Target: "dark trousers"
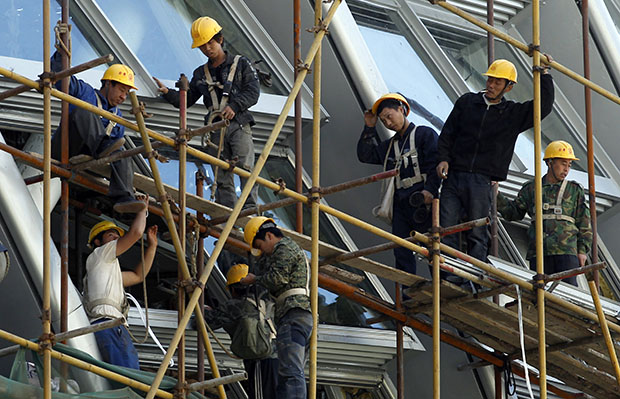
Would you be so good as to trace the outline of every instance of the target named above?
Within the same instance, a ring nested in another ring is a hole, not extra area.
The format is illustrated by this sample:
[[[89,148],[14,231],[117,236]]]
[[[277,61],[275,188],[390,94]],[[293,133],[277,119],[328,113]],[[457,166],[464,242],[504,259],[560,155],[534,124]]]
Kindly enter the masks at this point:
[[[580,267],[577,255],[570,255],[545,255],[543,258],[545,274],[552,274]],[[577,279],[576,275],[571,277],[561,280],[572,285],[577,286]],[[536,257],[530,259],[530,269],[536,271]]]
[[[255,158],[251,127],[247,124],[241,126],[235,121],[231,121],[230,125],[227,127],[223,142],[223,146],[220,158],[224,160],[230,160],[237,158],[237,166],[252,172],[255,162]],[[215,197],[217,203],[233,208],[237,199],[235,179],[240,178],[240,186],[243,191],[247,179],[237,177],[232,171],[224,170],[220,168],[218,171],[216,196]],[[254,185],[244,205],[244,208],[255,207],[258,196],[258,185]],[[220,130],[212,132],[211,141],[219,145]],[[210,149],[209,151],[213,156],[217,156],[217,150]]]
[[[392,233],[397,236],[403,238],[409,237],[412,230],[416,230],[417,232],[424,233],[430,228],[430,217],[423,223],[415,223],[413,219],[413,214],[415,210],[409,203],[408,197],[398,199],[395,195],[393,206]],[[414,252],[406,248],[400,246],[394,249],[395,264],[396,268],[412,274],[416,274],[416,257]]]
[[[450,171],[449,176],[443,183],[440,199],[440,223],[442,227],[449,227],[464,221],[469,221],[489,216],[491,204],[491,181],[489,177],[481,174],[456,171]],[[468,254],[486,263],[488,247],[488,234],[487,225],[470,230],[467,237]],[[443,243],[459,250],[458,234],[451,234],[442,238]]]
[[[77,107],[71,113],[69,117],[70,121],[69,130],[69,157],[81,154],[85,154],[95,157],[113,141],[105,132],[103,125],[99,116],[81,108]],[[129,199],[133,199],[133,172],[130,158],[125,158],[111,163],[111,171],[109,191],[108,196],[116,201]],[[61,137],[59,129],[52,139],[52,157],[59,160],[61,153]]]
[[[298,308],[292,308],[278,321],[276,343],[279,363],[278,370],[278,375],[277,398],[296,399],[306,399],[307,392],[304,369],[308,354],[310,336],[313,326],[312,314],[308,311]]]
[[[267,359],[255,360],[243,360],[245,370],[248,375],[247,383],[243,385],[248,395],[249,399],[256,399],[260,397],[264,399],[277,398],[276,391],[278,376],[278,358],[265,358]],[[257,383],[257,379],[260,383],[262,396],[256,395]]]

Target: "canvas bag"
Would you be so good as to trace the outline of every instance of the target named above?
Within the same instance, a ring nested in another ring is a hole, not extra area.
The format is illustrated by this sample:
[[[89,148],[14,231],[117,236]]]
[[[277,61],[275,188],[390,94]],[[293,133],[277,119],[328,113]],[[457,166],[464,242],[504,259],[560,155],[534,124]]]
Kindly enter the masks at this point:
[[[268,316],[270,307],[273,308],[273,303],[268,303],[262,299],[257,302],[250,298],[245,298],[258,312],[249,315],[240,319],[231,338],[231,351],[237,356],[243,359],[250,360],[262,359],[268,357],[272,352],[273,341],[275,338],[275,327],[270,317]]]

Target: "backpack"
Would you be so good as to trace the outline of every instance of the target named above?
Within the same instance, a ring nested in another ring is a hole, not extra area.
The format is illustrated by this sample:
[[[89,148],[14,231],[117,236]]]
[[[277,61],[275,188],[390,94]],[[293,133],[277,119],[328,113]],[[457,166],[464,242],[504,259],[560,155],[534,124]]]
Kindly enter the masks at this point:
[[[275,328],[269,314],[272,314],[273,303],[260,299],[257,307],[257,302],[250,298],[245,298],[247,308],[252,308],[253,311],[247,312],[245,316],[239,319],[234,332],[231,336],[231,351],[237,356],[246,360],[255,360],[269,357],[273,351],[273,343],[275,336]]]

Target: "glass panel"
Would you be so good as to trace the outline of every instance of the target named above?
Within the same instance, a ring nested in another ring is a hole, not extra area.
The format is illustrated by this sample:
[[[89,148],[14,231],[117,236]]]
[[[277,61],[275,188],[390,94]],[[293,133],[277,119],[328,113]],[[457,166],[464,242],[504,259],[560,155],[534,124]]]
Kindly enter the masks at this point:
[[[487,70],[486,39],[476,42],[464,48],[460,52],[452,51],[446,52],[472,91],[482,90],[485,86],[486,77],[481,74]],[[556,113],[553,112],[542,121],[542,144],[543,150],[548,143],[554,140],[564,140],[569,142],[573,145],[576,156],[581,160],[573,162],[573,169],[583,171],[587,170],[587,162],[586,149],[579,144],[573,137],[571,133]],[[511,100],[520,102],[532,99],[533,85],[530,71],[523,68],[519,62],[515,62],[513,53],[506,43],[496,40],[495,44],[496,58],[503,58],[513,61],[517,67],[518,73],[518,82],[506,97]],[[518,136],[512,163],[510,169],[534,175],[534,152],[533,129],[530,129]],[[595,174],[603,175],[597,166]]]
[[[118,31],[129,48],[137,55],[148,70],[156,77],[173,80],[178,79],[180,73],[184,73],[191,78],[193,70],[208,61],[199,49],[191,49],[192,41],[190,31],[192,21],[200,16],[211,16],[223,27],[224,49],[234,54],[243,54],[253,61],[261,60],[262,56],[253,48],[240,31],[236,28],[237,24],[223,9],[219,2],[210,1],[146,0],[127,1],[123,0],[107,0],[97,2]],[[282,94],[283,90],[275,81],[272,88],[260,87],[265,92]],[[264,70],[268,68],[262,62],[258,68]]]
[[[0,32],[0,55],[10,57],[38,61],[42,61],[43,54],[42,13],[42,2],[37,0],[10,0],[0,2],[0,14],[4,22],[4,27]],[[72,61],[73,65],[85,62],[100,56],[89,44],[73,21],[69,21],[73,26],[71,31],[72,47]],[[61,17],[61,7],[56,2],[52,2],[50,11],[52,28]],[[52,31],[50,40],[54,41],[54,32]],[[105,69],[104,65],[99,69]]]
[[[442,121],[446,119],[452,108],[452,103],[419,57],[403,36],[371,28],[360,26],[359,28],[390,91],[399,92],[421,104],[427,110]],[[416,124],[422,124],[433,126],[431,118],[415,111],[409,115],[409,119]],[[435,127],[438,131],[440,126]],[[398,62],[393,61],[398,58]]]

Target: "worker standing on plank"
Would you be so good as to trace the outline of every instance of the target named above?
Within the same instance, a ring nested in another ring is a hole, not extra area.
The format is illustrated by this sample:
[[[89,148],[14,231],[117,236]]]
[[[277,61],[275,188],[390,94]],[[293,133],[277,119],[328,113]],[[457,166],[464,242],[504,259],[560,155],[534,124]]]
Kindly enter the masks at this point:
[[[579,160],[575,156],[571,145],[564,141],[553,141],[547,146],[543,158],[548,168],[547,172],[542,178],[544,269],[547,274],[555,273],[579,267],[585,265],[592,245],[592,232],[590,222],[590,212],[584,194],[584,189],[578,182],[566,180],[573,161]],[[497,198],[497,209],[506,220],[514,221],[523,219],[527,212],[533,220],[528,230],[528,247],[527,256],[532,270],[536,270],[535,203],[535,190],[534,179],[525,183],[522,187],[514,201],[509,200],[500,193]],[[577,287],[577,280],[576,275],[563,280]]]
[[[517,82],[517,70],[510,61],[501,59],[493,62],[484,75],[487,76],[486,90],[476,93],[466,93],[457,100],[441,132],[438,143],[439,163],[436,169],[438,176],[444,180],[440,198],[440,222],[442,227],[448,227],[459,223],[462,218],[467,221],[488,217],[490,212],[493,181],[502,181],[506,179],[518,134],[534,126],[533,100],[520,103],[507,100],[503,97],[509,93]],[[482,261],[487,261],[488,237],[487,226],[473,228],[469,233],[467,240],[467,253]],[[554,99],[553,79],[546,68],[541,78],[541,117],[545,117],[551,112]],[[459,250],[458,236],[453,234],[444,237],[442,242]]]
[[[284,236],[273,219],[260,216],[251,219],[244,228],[244,240],[261,255],[258,261],[259,275],[250,273],[239,282],[248,285],[256,283],[266,288],[276,301],[275,318],[277,332],[276,345],[279,363],[278,372],[277,398],[298,399],[306,399],[307,393],[304,370],[308,354],[310,336],[313,326],[313,319],[310,310],[309,288],[310,272],[305,254],[293,240]]]
[[[437,145],[438,135],[432,128],[425,126],[416,126],[406,118],[410,110],[407,99],[398,93],[389,93],[379,98],[374,104],[371,110],[366,110],[364,114],[365,126],[357,145],[357,154],[360,162],[383,165],[384,170],[398,169],[399,173],[394,179],[393,200],[388,206],[392,206],[392,216],[391,221],[393,234],[403,238],[409,237],[411,230],[426,232],[430,226],[430,213],[426,208],[437,194],[439,180],[434,172],[437,161]],[[416,270],[415,254],[410,250],[399,246],[394,249],[395,264],[398,269],[415,274]],[[397,132],[389,139],[381,141],[376,128],[378,118],[390,130]]]
[[[195,69],[187,93],[187,107],[191,106],[202,97],[209,112],[204,121],[208,124],[224,119],[230,121],[230,125],[218,132],[213,132],[211,136],[214,143],[219,143],[220,149],[216,155],[228,161],[234,161],[238,167],[251,171],[254,166],[255,158],[251,127],[256,123],[248,109],[258,102],[260,91],[259,78],[249,59],[240,55],[233,56],[223,49],[224,39],[221,26],[211,17],[200,17],[194,21],[191,28],[192,48],[199,48],[208,59],[207,63]],[[220,204],[233,208],[237,198],[234,182],[234,174],[228,170],[219,170],[216,177],[217,186],[215,200]],[[179,92],[168,88],[156,78],[154,78],[164,99],[175,106],[179,107]],[[256,206],[258,187],[254,186],[244,206],[249,207]],[[241,188],[243,189],[246,179],[241,178]]]
[[[118,124],[80,107],[69,104],[69,157],[82,154],[98,158],[107,156],[122,149],[125,141],[124,137],[124,126]],[[100,90],[95,89],[87,83],[73,76],[70,79],[69,94],[104,110],[121,117],[122,114],[118,106],[123,103],[131,89],[138,90],[134,85],[134,73],[129,67],[119,64],[114,64],[106,70],[101,80],[102,85]],[[135,199],[133,185],[133,172],[130,158],[123,158],[110,163],[111,169],[110,183],[108,196],[114,201],[114,211],[121,213],[136,213],[146,209],[144,202]],[[60,160],[61,150],[61,126],[59,126],[52,138],[52,156]],[[57,72],[62,69],[61,56],[59,52],[55,52],[51,60],[51,70]],[[57,81],[56,86],[60,90],[61,81]]]
[[[147,232],[148,247],[145,252],[143,260],[137,265],[133,271],[122,271],[119,262],[118,257],[130,249],[142,236],[145,230],[146,223],[148,196],[143,196],[141,202],[145,205],[143,210],[137,213],[128,232],[126,232],[111,221],[102,221],[93,226],[89,234],[89,246],[94,247],[93,251],[88,257],[86,263],[86,274],[84,278],[84,294],[83,299],[84,307],[91,323],[93,324],[116,318],[124,319],[124,324],[117,327],[95,332],[95,337],[104,362],[131,368],[139,369],[138,355],[128,331],[126,318],[129,310],[129,305],[125,296],[124,287],[128,287],[142,282],[150,270],[154,259],[158,243],[157,236],[157,225],[151,226]]]

